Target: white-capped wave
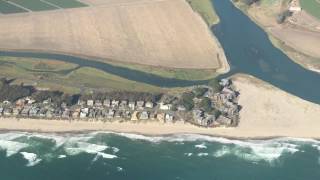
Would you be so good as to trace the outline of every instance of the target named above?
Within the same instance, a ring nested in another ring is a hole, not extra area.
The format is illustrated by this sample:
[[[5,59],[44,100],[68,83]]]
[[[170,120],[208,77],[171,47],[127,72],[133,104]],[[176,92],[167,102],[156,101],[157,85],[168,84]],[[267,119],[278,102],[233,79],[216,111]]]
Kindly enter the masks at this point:
[[[197,148],[200,149],[207,149],[207,145],[206,147],[205,143],[202,143],[194,146]]]
[[[117,171],[119,172],[123,171],[123,168],[121,167],[117,167]]]
[[[193,153],[185,153],[183,154],[189,157],[193,155]]]
[[[68,157],[65,155],[59,155],[58,158],[61,159]]]
[[[28,162],[27,166],[33,166],[37,164],[42,160],[37,157],[37,154],[26,152],[20,152],[20,153]]]
[[[105,153],[99,152],[98,151],[97,155],[103,158],[108,159],[113,159],[118,157],[115,155]]]
[[[199,153],[196,155],[200,157],[204,156],[208,156],[210,154],[206,153]]]
[[[28,144],[12,141],[6,140],[5,140],[0,140],[0,149],[6,151],[6,156],[8,157],[13,155],[17,153],[21,150],[29,146],[28,145]]]

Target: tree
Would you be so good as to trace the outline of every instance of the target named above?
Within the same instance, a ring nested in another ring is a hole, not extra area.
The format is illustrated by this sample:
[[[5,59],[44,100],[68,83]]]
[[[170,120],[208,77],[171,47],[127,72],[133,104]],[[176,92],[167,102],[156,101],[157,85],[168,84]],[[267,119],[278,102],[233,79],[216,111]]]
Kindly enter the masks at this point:
[[[184,106],[186,109],[187,110],[189,111],[193,109],[194,105],[193,98],[196,96],[191,92],[185,92],[184,94],[183,92],[181,99],[180,104]]]
[[[195,97],[199,98],[203,96],[208,90],[208,88],[205,88],[199,87],[195,89],[194,88],[193,92],[195,96]]]
[[[201,100],[200,104],[199,102],[199,108],[203,109],[205,112],[211,112],[213,110],[212,105],[212,103],[210,99],[206,97],[203,97]]]
[[[217,79],[213,79],[211,80],[210,80],[208,84],[212,89],[214,93],[220,92],[222,90],[222,86],[220,85],[218,80]]]

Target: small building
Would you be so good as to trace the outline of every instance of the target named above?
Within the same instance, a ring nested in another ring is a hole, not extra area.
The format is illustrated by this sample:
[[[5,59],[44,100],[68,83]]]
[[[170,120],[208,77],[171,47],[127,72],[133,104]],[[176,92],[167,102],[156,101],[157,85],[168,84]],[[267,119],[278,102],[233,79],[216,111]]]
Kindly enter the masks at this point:
[[[136,105],[135,101],[130,101],[128,106],[130,106],[128,107],[132,110],[135,110],[135,105]]]
[[[16,107],[14,109],[13,107],[12,114],[13,116],[17,116],[20,115],[21,109],[22,108]]]
[[[79,99],[77,104],[80,106],[83,106],[87,103],[86,102],[80,99]]]
[[[131,121],[137,121],[140,119],[138,118],[139,112],[138,111],[134,111],[131,117]]]
[[[4,110],[4,108],[0,107],[0,116],[1,116]]]
[[[289,9],[289,11],[294,12],[301,12],[302,10],[302,8],[298,6],[290,6]]]
[[[42,118],[46,117],[47,109],[43,108],[41,108],[39,112],[39,117],[44,117]]]
[[[137,108],[141,110],[144,109],[145,102],[143,101],[137,101],[136,106],[137,104]]]
[[[143,120],[148,120],[149,118],[149,112],[145,111],[143,111],[142,113],[141,111],[140,118],[138,119]]]
[[[226,87],[230,85],[231,83],[232,82],[228,79],[221,79],[219,83],[221,86]]]
[[[106,99],[103,101],[103,105],[106,107],[110,107],[111,103],[111,100],[110,99]]]
[[[31,108],[32,107],[26,106],[25,105],[21,112],[21,115],[24,116],[28,116],[29,114],[29,112]]]
[[[150,101],[148,101],[147,103],[146,101],[145,107],[148,108],[152,109],[154,107],[154,103]]]
[[[5,108],[3,112],[3,115],[6,116],[11,116],[13,111],[12,108]]]
[[[36,102],[36,100],[31,97],[26,97],[25,99],[27,104],[31,105],[32,104]]]
[[[117,100],[112,100],[111,105],[113,108],[116,107],[118,107],[120,102]]]
[[[49,110],[46,112],[46,118],[50,118],[48,119],[53,118],[53,112]]]
[[[88,106],[92,107],[94,104],[94,100],[87,100],[87,106]]]
[[[25,99],[21,99],[17,100],[15,104],[17,105],[15,106],[22,107],[24,106],[26,102]]]
[[[165,122],[168,123],[173,123],[174,117],[174,115],[169,113],[166,113],[165,116]]]
[[[120,109],[124,110],[125,109],[127,108],[128,102],[127,100],[122,100],[120,103]]]
[[[163,113],[158,113],[157,116],[158,121],[162,123],[165,123],[165,114]]]
[[[170,110],[172,108],[172,104],[165,104],[162,102],[161,101],[159,109],[160,108],[162,110]]]
[[[179,105],[177,108],[178,111],[186,111],[186,109],[183,105]]]
[[[107,116],[108,119],[110,119],[114,118],[115,112],[114,110],[110,109],[109,110]]]
[[[72,118],[74,119],[78,119],[80,115],[80,112],[78,111],[73,111],[72,114]]]
[[[62,114],[62,118],[67,119],[69,119],[71,114],[70,110],[66,109],[67,110],[64,110]]]
[[[232,124],[232,119],[229,118],[222,115],[220,115],[217,119],[216,121],[220,124],[223,125],[228,126]]]
[[[103,104],[102,103],[100,100],[96,100],[95,102],[95,106],[98,107],[102,107]]]

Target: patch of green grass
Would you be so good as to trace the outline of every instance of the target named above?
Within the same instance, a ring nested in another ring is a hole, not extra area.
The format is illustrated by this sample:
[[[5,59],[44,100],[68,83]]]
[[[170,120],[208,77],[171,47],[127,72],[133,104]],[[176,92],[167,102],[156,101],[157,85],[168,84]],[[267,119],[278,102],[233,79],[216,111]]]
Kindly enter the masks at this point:
[[[0,13],[7,14],[15,13],[28,12],[25,10],[20,8],[6,2],[2,0],[0,0]]]
[[[142,71],[143,72],[148,73],[167,78],[177,79],[186,80],[205,80],[210,79],[217,76],[219,74],[217,74],[215,69],[205,69],[207,70],[199,69],[183,69],[171,68],[157,67],[144,65],[136,64],[132,64],[111,61],[107,63],[115,66],[122,67],[134,70]]]
[[[87,5],[78,1],[74,0],[45,0],[45,1],[56,5],[63,8],[72,8],[83,7],[87,6]]]
[[[16,83],[21,83],[21,82],[33,85],[39,88],[48,88],[52,90],[58,90],[73,94],[74,93],[96,91],[123,90],[131,91],[154,92],[179,92],[185,88],[163,88],[129,80],[121,77],[92,68],[86,67],[77,68],[79,67],[74,64],[51,60],[27,58],[4,57],[0,57],[0,77],[14,78]],[[61,73],[65,71],[66,73]]]
[[[39,11],[50,10],[57,9],[57,8],[46,3],[42,2],[39,0],[9,0],[9,1],[19,5],[33,11]]]
[[[210,27],[218,23],[219,21],[219,19],[215,12],[212,1],[210,0],[187,0],[187,1],[195,11],[199,13],[207,24]]]
[[[320,0],[300,0],[301,7],[313,16],[319,19],[320,21]]]

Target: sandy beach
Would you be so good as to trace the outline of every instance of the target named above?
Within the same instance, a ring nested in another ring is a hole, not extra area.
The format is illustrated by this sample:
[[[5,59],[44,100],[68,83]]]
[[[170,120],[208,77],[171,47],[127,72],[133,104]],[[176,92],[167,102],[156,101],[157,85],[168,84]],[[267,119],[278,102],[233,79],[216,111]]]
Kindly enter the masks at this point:
[[[241,117],[239,126],[235,128],[202,128],[187,124],[182,123],[168,124],[163,124],[156,122],[139,123],[123,122],[99,122],[48,120],[26,119],[4,118],[0,119],[0,130],[6,130],[28,131],[45,132],[68,132],[91,131],[110,131],[117,132],[136,133],[148,135],[162,135],[180,133],[190,133],[239,138],[266,138],[283,136],[305,138],[320,138],[320,106],[303,100],[282,91],[255,78],[244,75],[238,75],[234,77],[234,83],[241,93],[239,103],[243,108],[240,114]]]

